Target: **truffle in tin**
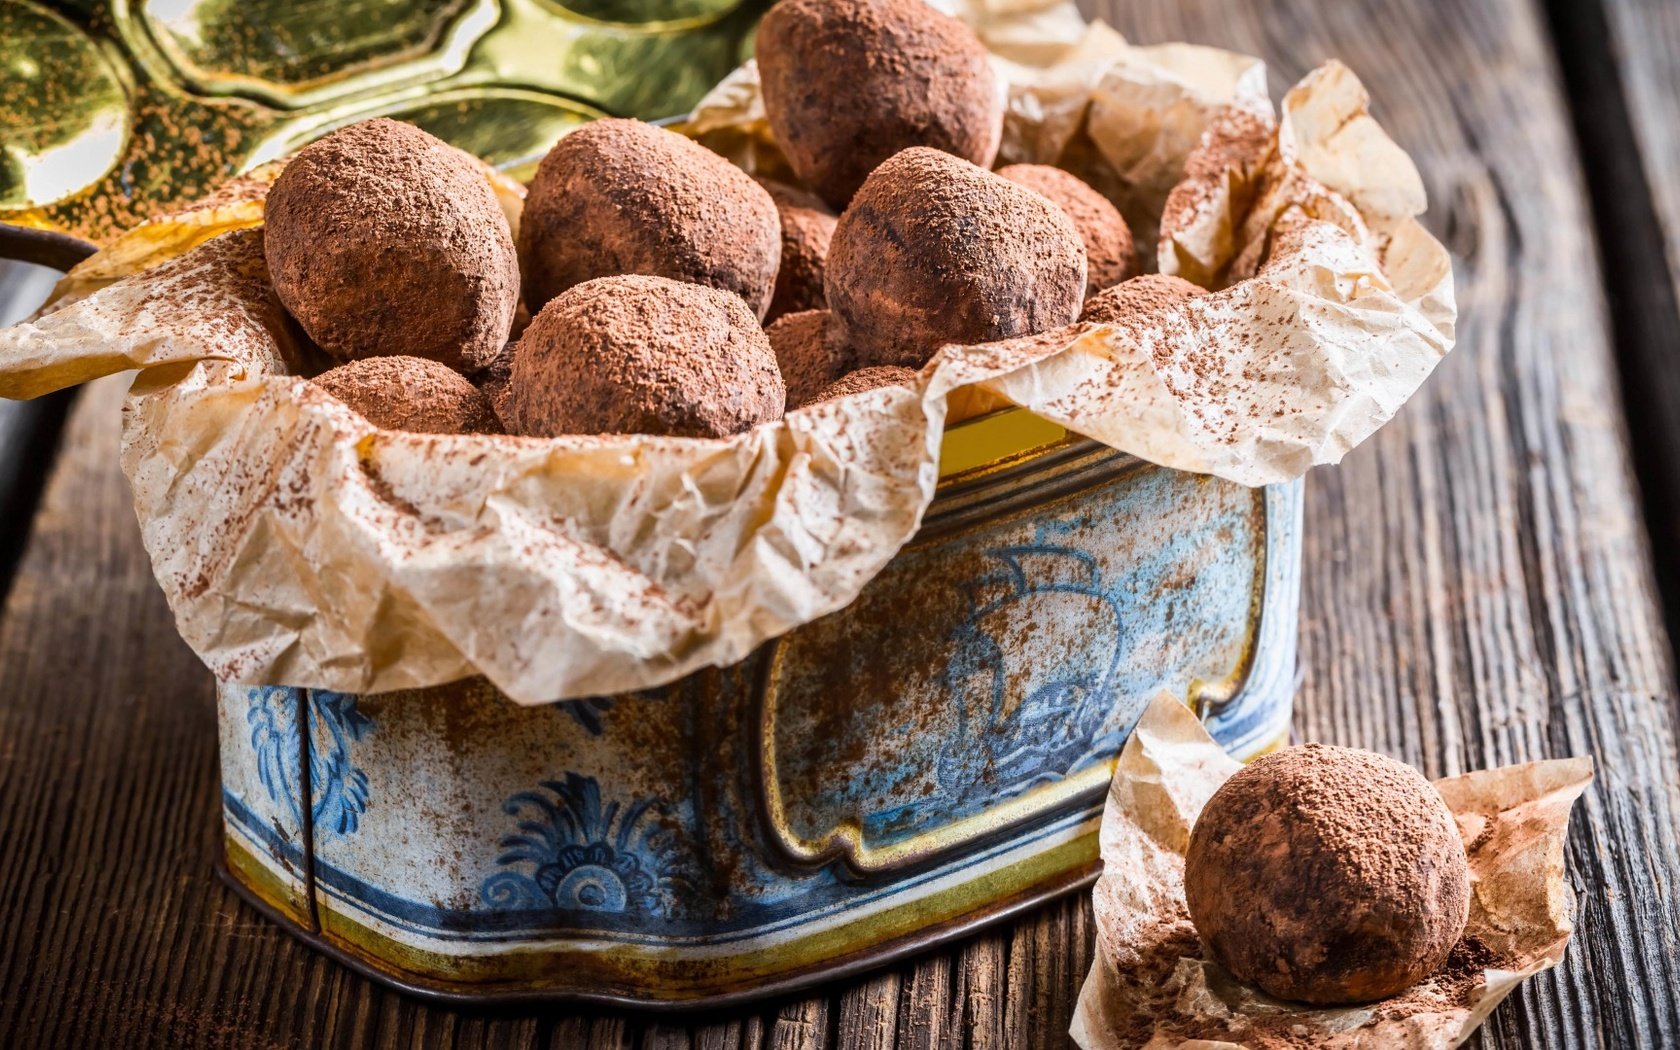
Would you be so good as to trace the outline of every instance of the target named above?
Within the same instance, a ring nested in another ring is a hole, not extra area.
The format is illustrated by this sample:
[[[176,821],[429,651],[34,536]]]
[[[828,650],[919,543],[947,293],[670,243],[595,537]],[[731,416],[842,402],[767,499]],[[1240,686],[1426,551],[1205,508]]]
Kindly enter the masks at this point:
[[[1363,1002],[1396,994],[1440,969],[1465,928],[1471,903],[1467,855],[1452,814],[1434,787],[1410,766],[1367,751],[1310,744],[1263,756],[1231,777],[1209,800],[1192,832],[1185,860],[1185,899],[1199,935],[1222,966],[1274,996],[1323,1005]]]
[[[567,289],[595,278],[631,274],[658,276],[720,289],[740,296],[760,318],[770,305],[780,257],[782,225],[772,196],[743,171],[706,148],[678,134],[636,120],[598,120],[566,135],[543,159],[529,189],[520,226],[519,257],[524,272],[526,301],[533,312]]]
[[[853,368],[853,355],[846,346],[831,312],[826,310],[808,310],[784,315],[766,329],[766,334],[786,384],[788,409],[796,408],[816,398],[818,394]]]
[[[1128,225],[1118,210],[1108,199],[1073,174],[1053,166],[1036,164],[1013,164],[998,169],[998,175],[1041,194],[1067,214],[1080,234],[1087,258],[1087,298],[1126,279],[1135,267],[1133,240]]]
[[[501,431],[487,396],[464,377],[443,364],[427,359],[401,355],[367,358],[340,365],[314,378],[311,382],[354,409],[374,425],[384,429],[434,434],[493,433]]]
[[[812,404],[831,400],[887,386],[913,386],[917,381],[918,373],[908,368],[890,365],[869,367],[850,372],[825,388],[807,402]]]
[[[782,240],[780,257],[771,304],[765,318],[767,323],[785,315],[800,311],[823,308],[827,305],[823,287],[826,259],[837,218],[821,199],[812,194],[766,179],[758,179],[774,200],[780,219]]]
[[[997,152],[1002,126],[1002,98],[983,43],[965,25],[919,0],[782,0],[765,13],[758,30],[756,49],[764,107],[775,138],[800,180],[837,208],[844,207],[874,168],[906,147],[925,146],[989,167]]]
[[[508,223],[484,174],[466,155],[413,126],[381,118],[347,126],[304,148],[286,166],[268,192],[265,209],[264,251],[272,282],[283,305],[322,349],[339,361],[398,354],[429,358],[461,371],[473,371],[493,358],[508,336],[518,300],[520,274]]]
[[[873,171],[837,224],[828,259],[825,291],[861,366],[892,365],[919,368],[945,343],[974,344],[1043,332],[1072,323],[1079,315],[1086,284],[1086,261],[1079,235],[1068,215],[1040,195],[970,163],[931,149],[914,147],[898,154]]]
[[[720,438],[781,417],[787,393],[767,338],[743,300],[732,293],[658,277],[638,275],[600,278],[575,286],[555,298],[538,313],[517,344],[502,410],[506,424],[515,433],[538,436],[573,434],[642,434]]]
[[[1086,303],[1079,319],[1086,322],[1106,324],[1123,324],[1137,317],[1159,312],[1173,303],[1201,295],[1204,289],[1176,275],[1160,274],[1146,274],[1126,280],[1091,297]]]

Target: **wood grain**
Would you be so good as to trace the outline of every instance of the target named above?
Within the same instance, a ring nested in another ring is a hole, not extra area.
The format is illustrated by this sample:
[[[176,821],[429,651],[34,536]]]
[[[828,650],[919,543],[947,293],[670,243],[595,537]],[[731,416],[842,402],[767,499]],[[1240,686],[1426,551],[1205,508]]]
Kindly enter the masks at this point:
[[[1674,178],[1680,151],[1680,9],[1665,0],[1613,0],[1591,3],[1549,0],[1546,5],[1557,49],[1599,238],[1599,254],[1623,383],[1624,401],[1647,526],[1654,538],[1654,563],[1670,636],[1680,636],[1680,370],[1674,367],[1680,323],[1680,186]]]
[[[1399,419],[1339,469],[1317,472],[1309,483],[1300,735],[1386,750],[1437,774],[1557,754],[1595,754],[1601,773],[1573,828],[1568,859],[1582,908],[1577,938],[1563,967],[1529,983],[1482,1030],[1483,1047],[1652,1046],[1680,1029],[1680,919],[1675,685],[1630,466],[1591,217],[1543,14],[1525,0],[1469,0],[1429,4],[1138,0],[1110,17],[1137,40],[1194,39],[1270,56],[1277,88],[1328,56],[1342,57],[1366,79],[1385,123],[1419,160],[1435,203],[1429,221],[1456,253],[1463,311],[1459,349]],[[0,1046],[694,1048],[741,1050],[883,1046],[1005,1048],[1059,1046],[1093,946],[1088,904],[1074,897],[965,943],[810,996],[720,1016],[655,1021],[621,1013],[447,1011],[419,1005],[314,956],[245,908],[211,876],[217,824],[213,718],[208,678],[176,637],[143,557],[114,455],[119,387],[100,384],[77,407],[0,627]]]

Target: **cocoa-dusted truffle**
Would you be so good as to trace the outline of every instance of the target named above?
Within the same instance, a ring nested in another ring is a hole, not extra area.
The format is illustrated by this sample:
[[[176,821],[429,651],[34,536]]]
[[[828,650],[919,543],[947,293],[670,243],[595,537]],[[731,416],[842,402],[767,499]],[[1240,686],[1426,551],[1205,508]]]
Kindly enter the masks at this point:
[[[503,410],[510,431],[535,436],[631,433],[720,438],[782,416],[786,390],[768,341],[752,314],[738,295],[652,276],[616,276],[587,281],[559,295],[538,313],[517,345]]]
[[[1163,274],[1148,274],[1129,279],[1090,298],[1080,316],[1081,321],[1106,324],[1123,324],[1139,316],[1158,312],[1172,303],[1201,295],[1204,289],[1178,276]]]
[[[905,367],[888,365],[865,368],[850,372],[821,391],[807,403],[815,403],[832,400],[865,391],[894,385],[905,386],[915,385],[918,373]]]
[[[268,192],[265,209],[265,257],[278,298],[314,341],[338,361],[399,353],[431,359],[462,371],[472,371],[494,356],[508,336],[518,299],[520,274],[508,223],[486,178],[467,156],[417,128],[382,118],[347,126],[304,148],[288,163]]]
[[[498,420],[502,418],[517,340],[509,340],[491,362],[470,376],[470,380],[485,396]],[[521,326],[516,321],[516,329],[522,334],[530,319],[526,318],[525,325]]]
[[[918,368],[944,343],[974,344],[1045,331],[1074,322],[1079,313],[1086,282],[1085,253],[1071,219],[1042,196],[970,163],[931,149],[912,147],[887,160],[871,174],[839,220],[831,244],[826,277],[826,294],[863,366],[889,364]]]
[[[337,366],[310,381],[349,406],[375,425],[384,429],[437,434],[468,433],[492,433],[500,430],[487,396],[460,374],[436,361],[409,356],[389,356],[362,359]]]
[[[787,388],[787,408],[792,409],[810,402],[823,390],[855,367],[852,353],[846,345],[831,312],[826,310],[808,310],[783,316],[765,330]]]
[[[678,134],[634,120],[612,119],[593,122],[565,136],[543,159],[528,191],[520,227],[519,248],[527,302],[533,312],[570,287],[595,278],[627,274],[662,276],[739,294],[761,318],[770,304],[780,256],[781,225],[773,199],[750,176],[715,153]]]
[[[763,16],[755,46],[764,103],[773,134],[799,179],[836,207],[844,207],[875,166],[907,147],[926,146],[989,167],[997,151],[1002,123],[1002,99],[984,47],[971,30],[920,0],[782,0]]]
[[[1080,234],[1087,258],[1087,298],[1124,280],[1136,268],[1133,241],[1128,225],[1118,210],[1107,198],[1071,173],[1049,165],[1015,164],[998,169],[997,174],[1041,194],[1067,214]]]
[[[1193,830],[1185,862],[1185,899],[1198,932],[1220,965],[1275,996],[1318,1004],[1362,1002],[1395,994],[1441,968],[1468,919],[1470,891],[1466,852],[1452,815],[1433,786],[1408,765],[1363,750],[1307,745],[1264,756],[1230,778],[1209,800]]]
[[[816,195],[766,179],[759,179],[760,184],[770,193],[779,213],[781,228],[781,252],[771,304],[765,316],[767,322],[789,313],[826,307],[823,284],[825,263],[837,218]]]

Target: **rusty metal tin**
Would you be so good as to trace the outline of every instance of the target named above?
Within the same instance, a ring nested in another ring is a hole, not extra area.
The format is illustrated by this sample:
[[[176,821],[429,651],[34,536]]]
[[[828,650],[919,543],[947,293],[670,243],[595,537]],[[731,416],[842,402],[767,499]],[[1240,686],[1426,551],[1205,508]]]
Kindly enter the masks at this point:
[[[376,978],[420,994],[471,1001],[584,1000],[652,1007],[708,1006],[798,988],[950,939],[1089,881],[1097,867],[1097,822],[1116,756],[1143,704],[1164,690],[1187,697],[1230,751],[1246,758],[1282,743],[1289,729],[1300,562],[1300,483],[1261,490],[1159,468],[1059,431],[1018,411],[955,427],[946,435],[946,478],[919,534],[851,606],[768,645],[740,665],[700,673],[661,689],[522,709],[481,681],[375,696],[228,684],[220,690],[227,860],[232,883],[299,935]]]
[[[781,638],[743,663],[643,693],[520,709],[479,681],[381,697],[225,684],[219,689],[227,877],[246,897],[301,938],[376,978],[421,994],[465,1000],[572,999],[667,1007],[710,1005],[798,988],[944,941],[1089,881],[1096,871],[1096,821],[1115,757],[1140,708],[1163,688],[1188,699],[1232,752],[1247,757],[1283,741],[1289,723],[1299,570],[1300,484],[1260,491],[1158,468],[1079,440],[1026,413],[1008,410],[955,426],[946,434],[942,488],[919,535],[851,607]],[[66,266],[88,247],[53,230],[97,238],[349,121],[383,113],[411,121],[518,174],[567,128],[606,112],[653,117],[681,112],[739,60],[762,0],[400,0],[323,19],[283,3],[0,0],[0,147],[0,253]]]

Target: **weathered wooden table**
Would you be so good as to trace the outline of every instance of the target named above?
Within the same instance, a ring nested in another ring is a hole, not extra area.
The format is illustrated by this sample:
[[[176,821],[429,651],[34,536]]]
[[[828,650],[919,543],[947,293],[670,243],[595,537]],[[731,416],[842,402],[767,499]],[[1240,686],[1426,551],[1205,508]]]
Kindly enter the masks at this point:
[[[1567,857],[1581,904],[1578,930],[1564,965],[1527,983],[1481,1030],[1481,1045],[1647,1047],[1680,1044],[1680,717],[1670,639],[1680,616],[1680,4],[1659,0],[1461,0],[1395,4],[1382,0],[1138,0],[1091,5],[1136,40],[1200,40],[1267,56],[1279,88],[1327,56],[1344,58],[1369,84],[1381,119],[1420,162],[1433,204],[1427,220],[1455,253],[1462,310],[1459,348],[1400,418],[1343,465],[1310,478],[1299,736],[1386,750],[1436,775],[1547,756],[1594,754],[1599,777],[1576,814]],[[1088,902],[1076,896],[998,931],[810,996],[720,1016],[656,1020],[617,1013],[449,1011],[396,995],[309,952],[242,904],[213,875],[219,832],[211,680],[175,634],[142,552],[115,452],[122,384],[110,380],[83,393],[60,433],[58,405],[4,406],[0,430],[0,571],[13,575],[0,619],[0,1046],[318,1047],[1029,1047],[1065,1045],[1069,1014],[1093,947]]]

